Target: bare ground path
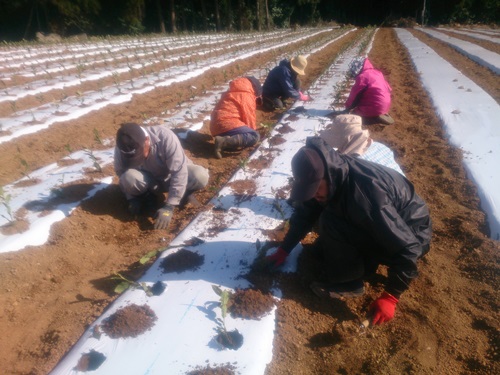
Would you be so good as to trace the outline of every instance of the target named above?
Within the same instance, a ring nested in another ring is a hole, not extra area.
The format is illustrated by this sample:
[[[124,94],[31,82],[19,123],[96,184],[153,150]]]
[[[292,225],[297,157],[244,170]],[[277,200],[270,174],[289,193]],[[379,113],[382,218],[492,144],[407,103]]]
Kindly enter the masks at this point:
[[[395,151],[397,160],[420,194],[429,203],[434,224],[434,237],[431,251],[421,263],[421,275],[401,299],[396,319],[363,335],[349,335],[348,326],[365,313],[368,303],[380,293],[385,274],[383,268],[371,283],[366,296],[354,300],[333,302],[320,300],[309,291],[308,284],[314,274],[315,264],[306,251],[300,262],[300,272],[295,275],[281,275],[278,279],[284,295],[278,307],[273,358],[266,374],[352,374],[356,373],[415,374],[485,374],[500,373],[499,346],[500,329],[498,284],[499,243],[487,238],[485,221],[474,187],[466,177],[461,161],[461,153],[448,144],[447,138],[406,52],[391,29],[381,29],[377,34],[370,58],[386,75],[394,91],[392,114],[397,123],[391,127],[371,126],[370,131],[375,139],[388,145]],[[114,300],[113,283],[107,278],[117,271],[132,278],[141,276],[143,269],[136,261],[145,253],[163,246],[185,226],[197,211],[190,207],[178,213],[171,233],[166,235],[152,230],[148,219],[133,222],[126,210],[126,203],[113,184],[75,210],[71,216],[54,226],[48,244],[14,253],[0,254],[0,333],[0,365],[7,374],[47,374],[87,327]],[[56,160],[64,154],[63,147],[71,136],[75,147],[93,142],[93,127],[97,127],[103,135],[111,137],[121,121],[141,120],[143,112],[152,117],[175,103],[170,90],[164,89],[133,100],[131,104],[100,113],[96,113],[77,123],[75,131],[68,134],[64,126],[55,126],[42,137],[29,137],[19,145],[21,152],[32,155],[30,161],[34,165]],[[196,139],[183,145],[194,161],[209,168],[211,173],[210,186],[197,197],[206,203],[247,154],[229,156],[219,160],[212,158],[212,141],[204,128]],[[311,57],[304,83],[306,87],[331,63],[344,44],[349,44],[353,35]],[[0,181],[13,181],[20,168],[3,163],[17,163],[15,146],[0,146]],[[464,66],[468,73],[479,77],[485,74],[482,68],[466,61],[439,43],[431,46],[456,66]],[[175,91],[187,96],[191,84],[200,87],[225,80],[222,72],[215,70],[205,76],[175,87]],[[258,111],[260,122],[276,121],[277,115]],[[241,71],[247,71],[260,62],[256,57],[245,61]],[[492,79],[487,77],[481,86]]]

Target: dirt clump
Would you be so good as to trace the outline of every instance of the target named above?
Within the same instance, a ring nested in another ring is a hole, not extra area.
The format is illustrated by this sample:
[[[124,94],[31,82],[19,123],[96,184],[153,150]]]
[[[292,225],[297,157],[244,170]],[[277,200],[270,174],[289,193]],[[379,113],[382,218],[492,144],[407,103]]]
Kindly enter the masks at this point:
[[[199,268],[204,262],[204,256],[186,249],[181,249],[176,252],[167,256],[161,263],[160,266],[163,270],[164,273],[168,273],[175,272],[180,273],[189,270],[195,270]]]
[[[260,290],[250,289],[236,289],[234,293],[232,293],[228,303],[228,310],[233,318],[238,318],[258,320],[264,316],[270,313],[275,305],[275,301],[271,294],[261,292]]]
[[[120,309],[103,321],[102,326],[101,324],[102,331],[112,338],[121,338],[136,337],[153,327],[157,317],[153,310],[147,305],[140,306],[135,304],[131,304]]]

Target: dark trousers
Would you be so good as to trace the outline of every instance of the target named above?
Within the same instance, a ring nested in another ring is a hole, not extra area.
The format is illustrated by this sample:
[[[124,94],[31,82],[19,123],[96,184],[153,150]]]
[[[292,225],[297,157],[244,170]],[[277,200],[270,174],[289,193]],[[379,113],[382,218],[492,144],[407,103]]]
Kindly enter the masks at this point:
[[[329,282],[336,283],[342,283],[351,281],[361,279],[366,275],[374,273],[381,262],[373,255],[378,253],[377,249],[377,245],[371,237],[364,235],[356,228],[354,228],[345,221],[330,215],[323,214],[320,218],[319,223],[319,236],[316,244],[322,253],[326,270],[326,275]]]

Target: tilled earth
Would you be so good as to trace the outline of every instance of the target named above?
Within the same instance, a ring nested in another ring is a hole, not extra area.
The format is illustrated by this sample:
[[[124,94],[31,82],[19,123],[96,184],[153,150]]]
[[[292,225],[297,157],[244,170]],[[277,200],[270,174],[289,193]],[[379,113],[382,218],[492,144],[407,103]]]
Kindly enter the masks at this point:
[[[430,253],[420,262],[420,276],[400,299],[396,318],[384,326],[365,329],[358,327],[371,301],[381,292],[386,273],[383,268],[366,284],[368,293],[364,297],[343,301],[321,300],[310,292],[308,285],[314,277],[317,264],[306,250],[299,261],[299,273],[291,275],[276,275],[284,297],[278,302],[273,358],[265,374],[379,374],[500,374],[499,329],[499,243],[488,238],[486,218],[480,207],[475,185],[467,179],[460,150],[449,145],[447,137],[406,51],[401,45],[392,29],[379,29],[369,57],[385,74],[393,89],[392,115],[397,122],[390,127],[369,126],[373,138],[390,146],[403,170],[430,207],[434,226],[434,235]],[[111,276],[118,272],[132,279],[138,279],[146,268],[136,261],[148,252],[165,246],[202,208],[188,207],[177,212],[169,233],[153,231],[150,218],[132,220],[115,181],[112,185],[81,205],[66,219],[54,225],[49,240],[45,245],[0,255],[0,363],[4,374],[47,374],[79,338],[87,326],[97,318],[116,297]],[[0,179],[2,184],[11,183],[22,176],[13,155],[21,151],[33,169],[64,157],[64,147],[71,138],[72,146],[93,145],[94,127],[105,137],[113,137],[120,122],[141,120],[144,116],[159,116],[162,111],[174,107],[179,97],[188,98],[192,93],[189,86],[207,87],[224,82],[228,71],[235,76],[261,63],[266,56],[258,56],[224,72],[214,69],[206,75],[184,83],[136,97],[129,103],[94,113],[75,121],[70,131],[64,125],[54,125],[45,131],[23,137],[12,144],[0,144]],[[211,177],[207,190],[197,193],[198,200],[206,204],[251,151],[228,155],[220,160],[213,158],[213,142],[205,127],[184,144],[187,153],[196,163],[209,168]],[[440,42],[431,39],[419,31],[411,31],[482,87],[498,101],[500,89],[498,77]],[[337,54],[356,37],[357,31],[310,57],[303,84],[306,88],[331,64]],[[281,114],[258,111],[259,123],[274,123]],[[491,49],[486,43],[473,41]]]

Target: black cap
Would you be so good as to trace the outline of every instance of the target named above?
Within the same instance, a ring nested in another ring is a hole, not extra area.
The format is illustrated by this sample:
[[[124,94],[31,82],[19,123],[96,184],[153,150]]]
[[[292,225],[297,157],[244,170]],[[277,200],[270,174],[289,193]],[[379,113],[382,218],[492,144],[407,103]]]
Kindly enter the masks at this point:
[[[144,147],[147,136],[145,130],[141,128],[141,126],[135,123],[124,123],[117,132],[116,139],[116,144],[121,154],[123,162],[128,168],[138,167],[145,159],[144,152]]]
[[[291,199],[294,201],[308,201],[314,197],[319,187],[321,181],[325,175],[325,165],[321,157],[317,151],[311,148],[303,147],[294,156],[291,163],[294,180],[291,192]]]

